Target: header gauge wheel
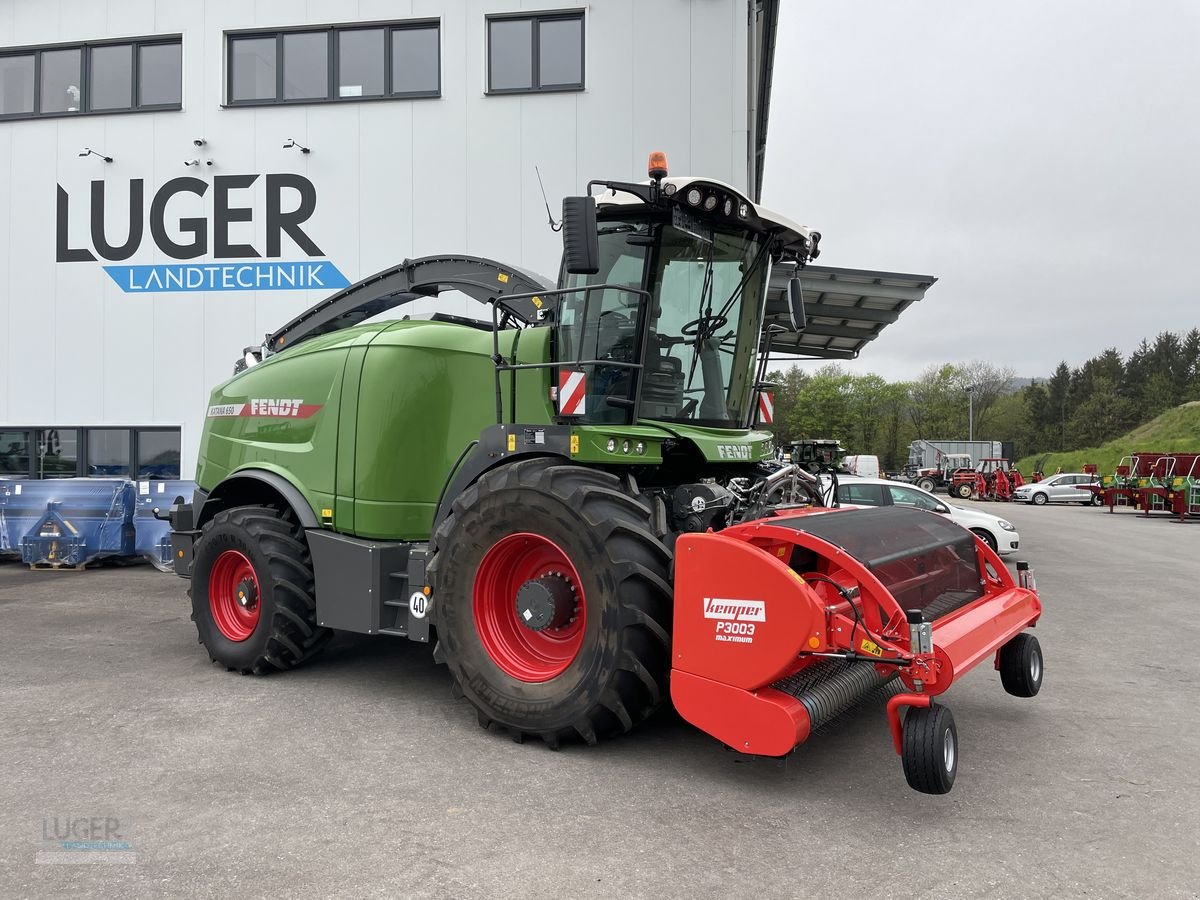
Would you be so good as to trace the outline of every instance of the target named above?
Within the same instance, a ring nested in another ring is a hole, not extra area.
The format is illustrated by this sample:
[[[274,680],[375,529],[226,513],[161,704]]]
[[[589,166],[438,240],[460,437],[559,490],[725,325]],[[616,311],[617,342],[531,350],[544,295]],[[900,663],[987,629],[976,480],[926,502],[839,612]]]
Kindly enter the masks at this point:
[[[588,742],[627,731],[652,713],[668,694],[671,607],[670,552],[654,531],[651,508],[615,475],[550,459],[516,461],[491,471],[460,495],[435,535],[435,552],[430,566],[435,624],[444,655],[457,686],[479,712],[480,722],[506,728],[516,737],[539,735],[552,747],[572,738]]]

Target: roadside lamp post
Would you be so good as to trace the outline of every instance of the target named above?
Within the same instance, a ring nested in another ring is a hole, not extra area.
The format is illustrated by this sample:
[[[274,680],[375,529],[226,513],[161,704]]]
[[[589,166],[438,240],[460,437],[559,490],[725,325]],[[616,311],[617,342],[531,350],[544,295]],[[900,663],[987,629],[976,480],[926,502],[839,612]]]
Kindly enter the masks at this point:
[[[975,385],[968,385],[965,390],[968,396],[968,415],[969,417],[968,440],[973,442],[973,393],[975,389]]]

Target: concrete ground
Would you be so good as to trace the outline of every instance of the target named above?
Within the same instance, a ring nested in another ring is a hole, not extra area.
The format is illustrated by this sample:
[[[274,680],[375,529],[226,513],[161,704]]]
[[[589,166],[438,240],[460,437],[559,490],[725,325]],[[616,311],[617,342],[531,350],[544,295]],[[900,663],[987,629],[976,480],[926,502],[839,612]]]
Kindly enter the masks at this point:
[[[481,730],[468,703],[451,699],[446,670],[433,664],[428,648],[394,639],[340,635],[322,658],[302,670],[265,678],[232,676],[209,663],[188,618],[184,582],[144,567],[59,574],[0,564],[0,895],[475,897],[1196,897],[1200,880],[1200,590],[1200,527],[1088,508],[994,508],[1018,526],[1047,610],[1037,631],[1046,655],[1045,689],[1032,701],[1007,696],[990,666],[983,666],[945,696],[959,723],[961,758],[957,785],[946,797],[921,796],[907,788],[880,708],[863,709],[783,762],[743,759],[667,713],[622,740],[554,752]],[[119,840],[114,864],[52,865],[46,857],[71,822],[75,838]]]

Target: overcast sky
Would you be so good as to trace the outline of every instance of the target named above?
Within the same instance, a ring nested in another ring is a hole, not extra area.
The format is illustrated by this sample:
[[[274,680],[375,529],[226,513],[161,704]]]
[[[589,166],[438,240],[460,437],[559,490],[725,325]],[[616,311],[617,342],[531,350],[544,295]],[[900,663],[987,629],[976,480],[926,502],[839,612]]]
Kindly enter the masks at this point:
[[[784,1],[778,35],[763,195],[764,204],[823,232],[820,264],[936,275],[939,282],[850,365],[854,372],[875,371],[891,379],[912,377],[931,362],[982,359],[1013,367],[1019,376],[1047,376],[1061,358],[1076,365],[1110,345],[1127,354],[1143,336],[1200,325],[1196,263],[1200,252],[1200,3],[1195,0],[1007,0],[854,0],[850,2]]]

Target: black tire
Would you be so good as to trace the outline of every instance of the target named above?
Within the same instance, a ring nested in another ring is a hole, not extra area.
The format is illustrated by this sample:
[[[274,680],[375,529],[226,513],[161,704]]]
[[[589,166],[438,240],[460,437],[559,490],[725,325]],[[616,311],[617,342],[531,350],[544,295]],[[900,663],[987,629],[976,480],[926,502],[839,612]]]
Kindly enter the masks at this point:
[[[1033,697],[1040,691],[1044,670],[1044,663],[1039,641],[1034,635],[1022,633],[1017,635],[1001,648],[999,654],[999,671],[1004,689],[1011,695],[1021,697]]]
[[[979,537],[993,552],[999,552],[998,548],[998,544],[994,536],[989,532],[981,528],[971,529],[972,533]]]
[[[952,486],[950,493],[961,499],[969,499],[973,492],[973,486],[967,482],[963,482],[956,485]]]
[[[481,725],[504,727],[517,739],[536,734],[554,749],[561,741],[579,738],[591,745],[601,738],[627,732],[657,709],[669,694],[672,554],[654,530],[652,508],[615,475],[545,457],[506,464],[485,474],[454,501],[452,510],[436,531],[429,578],[433,587],[431,615],[457,690],[476,707]],[[474,615],[474,588],[484,555],[508,535],[530,533],[556,544],[576,570],[585,600],[581,644],[563,671],[541,682],[522,681],[506,673],[484,647]]]
[[[958,745],[957,732],[953,716],[948,707],[933,702],[929,708],[909,707],[903,723],[902,740],[902,764],[908,785],[919,792],[930,794],[944,794],[950,791],[956,778],[958,758]]]
[[[292,668],[318,655],[332,635],[331,630],[317,626],[312,563],[304,532],[290,511],[283,513],[271,507],[248,506],[222,511],[205,525],[196,546],[189,593],[199,640],[209,652],[211,660],[241,674],[263,674]],[[236,551],[250,561],[258,587],[258,618],[252,633],[243,640],[231,640],[216,623],[210,593],[210,579],[215,561],[228,551]]]
[[[1098,493],[1094,493],[1091,499],[1090,504],[1096,507],[1100,507],[1105,505],[1105,503],[1103,495]]]
[[[931,493],[934,492],[936,485],[933,479],[927,478],[921,478],[916,482],[916,486]]]
[[[1046,493],[1042,491],[1032,493],[1031,502],[1035,505],[1045,505],[1048,501],[1048,497]]]

